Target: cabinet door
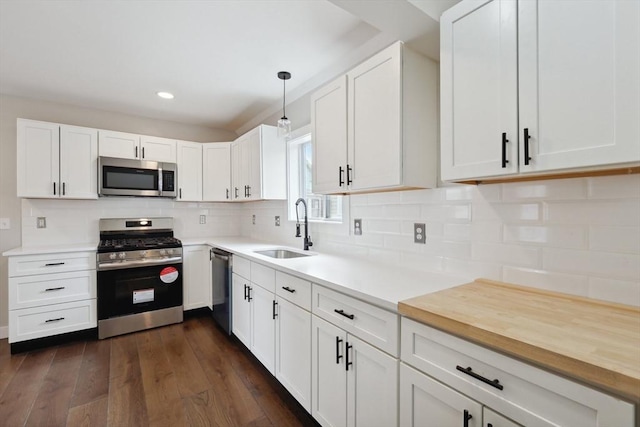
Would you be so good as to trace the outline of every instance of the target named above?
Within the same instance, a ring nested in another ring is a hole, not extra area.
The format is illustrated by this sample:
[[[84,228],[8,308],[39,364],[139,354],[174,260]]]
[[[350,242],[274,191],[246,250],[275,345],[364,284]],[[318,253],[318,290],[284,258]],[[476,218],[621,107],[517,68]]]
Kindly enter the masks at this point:
[[[241,140],[237,140],[232,143],[231,148],[231,157],[232,189],[232,200],[240,200],[244,198],[244,185],[247,185],[242,183],[242,159],[241,146],[240,144]]]
[[[176,141],[174,140],[164,138],[149,136],[140,136],[140,158],[143,160],[176,163],[177,159],[176,152]]]
[[[324,427],[335,426],[345,426],[347,422],[347,377],[345,367],[345,349],[347,334],[341,329],[315,316],[312,316],[312,394],[313,401],[312,408],[314,418]]]
[[[517,62],[517,9],[515,0],[485,0],[476,2],[461,2],[443,14],[441,21],[441,180],[456,180],[518,173]]]
[[[483,426],[490,427],[522,427],[521,425],[514,422],[493,411],[486,407],[483,407]]]
[[[203,145],[203,178],[202,182],[203,196],[203,201],[227,201],[231,200],[231,143],[207,143]]]
[[[234,273],[233,272],[232,277],[232,330],[234,334],[247,348],[251,349],[251,307],[250,303],[245,297],[247,294],[247,289],[250,285],[249,281],[242,277]]]
[[[120,132],[100,130],[98,133],[98,148],[99,156],[103,156],[119,158],[134,159],[139,159],[141,155],[139,148],[140,136],[136,134],[132,134]]]
[[[183,285],[183,297],[184,302],[183,307],[185,311],[187,310],[210,306],[211,304],[211,275],[209,255],[209,250],[208,246],[185,246],[183,249],[184,259],[183,272],[184,276]]]
[[[402,44],[398,43],[382,51],[350,71],[347,75],[348,107],[347,112],[348,134],[348,169],[347,174],[352,181],[349,186],[351,190],[360,190],[398,185],[402,182],[402,110],[401,106],[402,82],[402,61],[401,52]]]
[[[519,1],[519,69],[520,135],[523,146],[520,152],[521,172],[529,172],[640,161],[640,52],[640,2],[623,0],[601,1],[566,0],[555,2],[532,1]],[[524,146],[527,142],[530,160],[526,159]],[[523,137],[526,128],[530,137],[526,142]]]
[[[98,131],[94,129],[64,125],[60,125],[60,173],[61,197],[79,199],[97,199],[97,185]]]
[[[252,131],[244,142],[243,151],[243,160],[246,166],[246,171],[245,176],[248,187],[247,190],[247,198],[251,200],[257,200],[262,199],[262,168],[261,135],[260,127],[256,131]]]
[[[343,192],[347,189],[346,179],[347,153],[347,85],[346,76],[342,76],[311,95],[311,119],[313,154],[313,190],[316,194]]]
[[[252,306],[252,314],[251,351],[262,364],[274,375],[275,357],[275,295],[271,292],[259,286],[252,283],[249,295],[250,302]]]
[[[178,201],[202,201],[202,144],[193,142],[177,141],[177,167]]]
[[[34,121],[22,119],[17,119],[17,197],[24,197],[45,198],[58,197],[60,193],[59,182],[59,124]]]
[[[306,410],[311,413],[311,313],[293,304],[282,298],[277,297],[276,347],[275,376]]]
[[[348,425],[352,427],[384,427],[397,425],[398,409],[398,360],[388,355],[359,339],[349,334],[347,338],[348,345],[345,352],[348,362],[353,364],[347,369],[347,403]]]
[[[400,368],[400,427],[442,426],[459,426],[482,427],[482,406],[474,401],[420,372],[401,363]]]

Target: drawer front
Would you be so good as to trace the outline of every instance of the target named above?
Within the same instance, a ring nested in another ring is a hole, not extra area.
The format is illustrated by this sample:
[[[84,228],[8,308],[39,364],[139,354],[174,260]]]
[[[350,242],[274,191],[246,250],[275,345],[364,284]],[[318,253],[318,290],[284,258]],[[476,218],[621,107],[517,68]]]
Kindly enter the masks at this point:
[[[308,311],[311,311],[311,283],[307,281],[291,275],[277,271],[276,272],[276,294],[281,297],[295,304]]]
[[[9,306],[10,310],[89,299],[96,298],[96,270],[87,270],[76,272],[14,277],[9,279]]]
[[[399,351],[398,347],[399,323],[398,315],[343,294],[331,290],[319,285],[312,284],[312,313],[338,326],[365,341],[394,356],[398,356]]]
[[[244,258],[234,255],[232,259],[232,265],[233,273],[237,274],[243,277],[248,280],[251,280],[251,262]]]
[[[506,356],[406,318],[402,318],[401,359],[405,362],[517,422],[523,425],[581,427],[601,427],[610,425],[633,426],[634,406],[629,403]]]
[[[86,270],[95,270],[96,266],[96,252],[74,252],[72,253],[13,256],[9,258],[8,265],[9,273],[9,277],[13,277],[29,275],[57,273],[62,272]]]
[[[9,342],[12,343],[86,329],[97,327],[96,303],[95,299],[81,301],[17,310],[10,310],[9,315]]]
[[[253,262],[251,264],[251,282],[275,294],[275,269]]]

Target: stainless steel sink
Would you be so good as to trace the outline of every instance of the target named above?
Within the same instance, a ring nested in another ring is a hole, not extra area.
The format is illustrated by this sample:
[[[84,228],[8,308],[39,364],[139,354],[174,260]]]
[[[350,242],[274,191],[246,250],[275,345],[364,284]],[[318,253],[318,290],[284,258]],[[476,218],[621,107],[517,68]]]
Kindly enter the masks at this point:
[[[270,249],[268,250],[254,251],[255,253],[273,258],[280,259],[286,259],[293,258],[306,257],[314,254],[309,253],[304,253],[296,252],[285,249]]]

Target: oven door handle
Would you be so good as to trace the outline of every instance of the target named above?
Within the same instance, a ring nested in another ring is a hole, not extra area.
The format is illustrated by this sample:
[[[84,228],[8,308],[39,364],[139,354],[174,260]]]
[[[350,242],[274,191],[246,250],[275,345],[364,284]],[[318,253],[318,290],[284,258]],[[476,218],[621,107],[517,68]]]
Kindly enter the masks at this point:
[[[132,261],[102,263],[98,264],[97,269],[99,271],[118,269],[131,268],[129,267],[148,266],[182,263],[182,257],[167,257],[169,258],[160,259]]]

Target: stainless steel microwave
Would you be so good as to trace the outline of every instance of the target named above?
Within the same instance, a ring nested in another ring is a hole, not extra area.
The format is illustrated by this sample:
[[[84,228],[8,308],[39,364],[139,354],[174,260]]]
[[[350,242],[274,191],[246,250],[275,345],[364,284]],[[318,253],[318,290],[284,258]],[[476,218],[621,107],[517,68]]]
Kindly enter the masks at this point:
[[[177,165],[173,163],[105,157],[100,156],[98,160],[98,192],[100,196],[132,196],[177,198]]]

